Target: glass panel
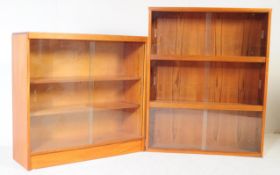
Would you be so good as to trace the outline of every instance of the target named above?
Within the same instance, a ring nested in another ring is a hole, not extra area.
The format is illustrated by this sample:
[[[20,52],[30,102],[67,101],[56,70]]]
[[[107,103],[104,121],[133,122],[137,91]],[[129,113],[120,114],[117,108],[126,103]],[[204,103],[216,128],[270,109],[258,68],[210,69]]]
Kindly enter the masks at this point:
[[[92,61],[91,67],[93,79],[93,93],[92,104],[93,108],[92,131],[92,139],[93,143],[99,144],[111,142],[121,141],[141,138],[142,120],[142,77],[144,54],[144,45],[140,43],[112,42],[95,42],[94,49],[92,51],[94,54]]]
[[[136,109],[124,109],[122,110],[100,110],[94,111],[92,124],[92,142],[95,144],[99,144],[116,142],[129,140],[140,139],[141,137],[141,122],[139,119],[139,111]]]
[[[31,147],[32,153],[41,153],[41,152],[61,150],[67,148],[75,147],[80,146],[84,146],[90,144],[90,139],[89,132],[90,130],[88,113],[90,112],[86,111],[84,112],[74,112],[63,114],[65,113],[59,114],[53,114],[35,117],[31,115]]]
[[[261,144],[261,131],[262,127],[261,120],[261,112],[251,112],[229,111],[200,110],[180,109],[163,109],[155,108],[150,111],[149,132],[149,146],[152,148],[179,149],[196,150],[218,151],[229,152],[259,152]]]
[[[150,115],[150,139],[149,143],[150,147],[154,148],[181,149],[201,149],[202,139],[202,127],[203,111],[196,110],[180,109],[152,109]]]
[[[30,77],[30,99],[31,135],[31,153],[39,153],[47,151],[52,151],[65,149],[73,147],[82,146],[90,144],[90,109],[92,84],[90,81],[90,60],[91,56],[90,49],[90,42],[86,41],[74,41],[52,40],[31,40]]]
[[[145,54],[143,43],[107,42],[81,41],[55,40],[31,40],[30,79],[30,106],[31,128],[31,152],[35,154],[50,151],[63,150],[69,148],[91,145],[96,145],[142,138],[141,132],[142,128],[142,85],[143,63]]]
[[[262,127],[261,120],[261,112],[255,112],[225,111],[208,111],[207,130],[207,134],[206,138],[207,138],[206,150],[217,151],[245,152],[259,152],[261,144],[261,131]]]

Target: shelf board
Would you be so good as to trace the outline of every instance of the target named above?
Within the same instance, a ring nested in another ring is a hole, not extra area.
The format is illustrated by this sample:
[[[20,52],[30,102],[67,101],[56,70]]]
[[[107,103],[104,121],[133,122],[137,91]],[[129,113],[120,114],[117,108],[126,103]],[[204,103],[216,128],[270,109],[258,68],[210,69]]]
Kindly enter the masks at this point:
[[[81,82],[104,81],[135,81],[140,80],[140,77],[134,76],[99,76],[95,77],[58,77],[40,78],[31,78],[30,84],[40,84],[57,83],[66,83],[77,82]]]
[[[253,149],[252,147],[252,150],[233,146],[226,146],[222,145],[218,145],[216,146],[207,146],[206,150],[209,151],[214,151],[229,152],[258,152],[257,148],[255,148]]]
[[[151,55],[151,60],[155,60],[170,61],[202,61],[221,62],[236,62],[261,63],[265,63],[266,61],[266,57],[252,56],[205,56],[201,55],[185,56],[167,55]]]
[[[214,103],[194,102],[178,102],[158,101],[151,101],[150,103],[150,107],[153,108],[165,108],[192,109],[199,109],[218,110],[223,110],[242,111],[263,111],[263,106],[261,105],[250,105],[246,104],[228,103]]]
[[[80,112],[88,112],[91,110],[95,111],[100,110],[113,110],[130,109],[134,109],[139,107],[140,106],[139,104],[123,102],[112,102],[108,103],[98,103],[91,105],[76,105],[62,106],[49,108],[37,109],[33,111],[30,113],[31,117],[43,116],[50,115],[54,115],[71,113]]]
[[[203,150],[197,149],[182,149],[168,148],[170,149],[162,148],[158,148],[150,147],[149,149],[148,147],[146,151],[151,152],[159,152],[176,153],[180,153],[197,154],[206,154],[215,155],[219,155],[240,156],[250,156],[261,157],[262,155],[262,153],[260,152],[252,152],[240,150],[233,150],[226,152],[222,150],[222,151]]]
[[[94,104],[93,107],[94,110],[107,110],[122,109],[130,109],[137,108],[141,105],[133,103],[121,102],[117,102],[115,103],[102,103]]]
[[[202,145],[193,145],[187,144],[189,145],[177,144],[173,143],[169,144],[164,144],[154,143],[149,147],[152,149],[166,149],[166,150],[170,149],[185,150],[190,150],[188,151],[195,150],[199,151],[220,152],[234,152],[238,153],[245,152],[257,152],[257,149],[255,148],[250,150],[250,149],[241,148],[236,146],[223,146],[225,145],[210,146],[206,145],[206,148],[202,148]]]
[[[62,106],[56,107],[44,108],[32,110],[31,108],[30,116],[33,117],[41,116],[52,115],[65,114],[70,113],[85,112],[90,110],[91,108],[87,105],[71,105],[67,106]]]

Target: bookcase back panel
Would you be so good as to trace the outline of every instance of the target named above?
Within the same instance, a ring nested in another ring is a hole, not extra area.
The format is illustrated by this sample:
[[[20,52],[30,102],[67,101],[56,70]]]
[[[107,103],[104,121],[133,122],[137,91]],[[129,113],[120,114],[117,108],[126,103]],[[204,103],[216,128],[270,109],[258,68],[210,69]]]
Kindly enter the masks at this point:
[[[152,44],[151,48],[152,54],[159,55],[174,55],[178,56],[199,55],[226,56],[266,56],[267,28],[267,13],[226,13],[204,12],[153,12],[152,22],[151,37]]]
[[[163,149],[192,150],[211,151],[234,152],[256,152],[260,151],[261,133],[262,126],[261,121],[261,113],[259,112],[222,111],[204,110],[178,109],[167,109],[154,108],[150,110],[149,133],[149,147],[153,149]]]
[[[257,104],[262,104],[262,100],[263,96],[262,91],[264,80],[264,68],[262,64],[234,63],[212,62],[201,62],[159,61],[153,61],[151,69],[151,94],[150,99],[153,101],[194,102],[203,102],[226,103]]]
[[[215,26],[216,38],[215,47],[216,55],[245,56],[266,56],[267,24],[267,14],[253,14],[255,13],[247,14],[239,14],[237,15],[233,13],[226,13],[224,14],[219,14],[215,22]]]

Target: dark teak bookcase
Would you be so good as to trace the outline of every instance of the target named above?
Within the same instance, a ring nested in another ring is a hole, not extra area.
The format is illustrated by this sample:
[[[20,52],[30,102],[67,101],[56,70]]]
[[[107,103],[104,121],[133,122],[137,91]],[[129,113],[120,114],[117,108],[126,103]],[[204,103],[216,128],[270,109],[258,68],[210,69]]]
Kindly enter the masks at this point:
[[[270,9],[233,9],[211,8],[162,8],[150,8],[149,37],[149,60],[148,65],[149,69],[148,76],[149,84],[147,88],[148,95],[147,106],[147,132],[146,145],[148,151],[185,152],[261,156],[263,152],[263,143],[265,120],[268,64],[269,60],[269,47]]]

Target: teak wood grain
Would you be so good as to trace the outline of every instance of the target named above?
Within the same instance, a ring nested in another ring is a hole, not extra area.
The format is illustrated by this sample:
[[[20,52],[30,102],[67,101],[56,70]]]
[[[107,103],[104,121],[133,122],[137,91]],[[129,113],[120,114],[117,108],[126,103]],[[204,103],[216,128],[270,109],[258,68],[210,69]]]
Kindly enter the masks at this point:
[[[148,80],[150,84],[147,88],[147,119],[146,149],[151,151],[176,152],[234,155],[257,156],[263,156],[263,150],[266,104],[267,85],[269,54],[269,44],[271,9],[233,8],[194,8],[172,7],[150,7],[149,12],[148,65]],[[186,137],[186,133],[193,133]]]
[[[151,60],[174,61],[200,61],[219,62],[245,62],[260,63],[264,63],[265,61],[265,57],[245,56],[197,56],[183,56],[165,55],[151,55]]]

